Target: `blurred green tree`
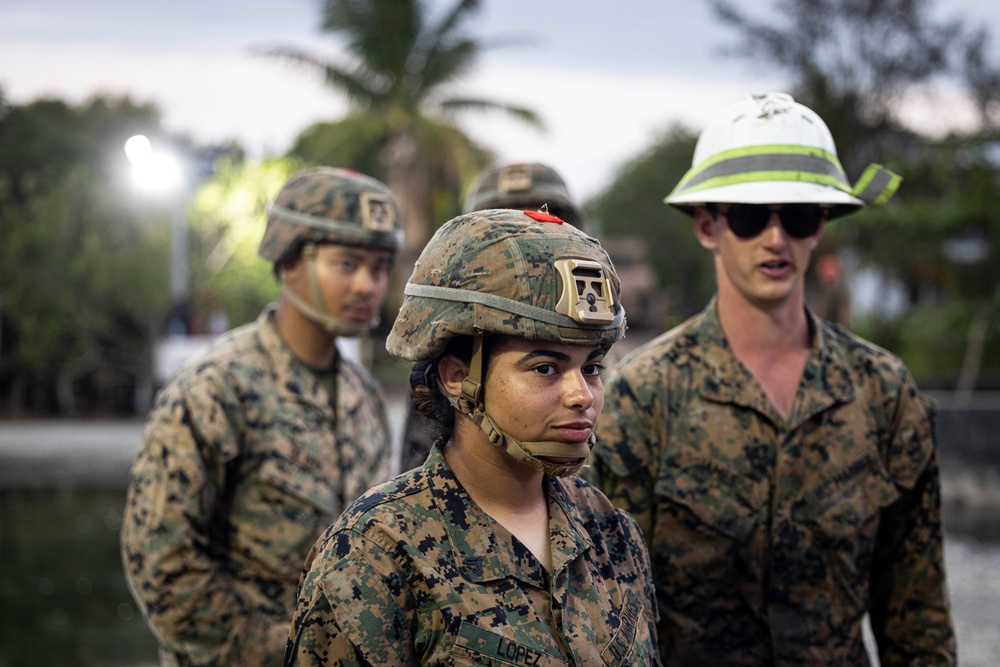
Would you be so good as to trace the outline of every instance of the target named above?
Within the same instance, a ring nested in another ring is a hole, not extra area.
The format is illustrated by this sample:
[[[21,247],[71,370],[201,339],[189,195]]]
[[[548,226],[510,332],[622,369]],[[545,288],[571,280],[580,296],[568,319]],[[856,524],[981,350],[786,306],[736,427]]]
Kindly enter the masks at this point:
[[[159,123],[154,107],[134,103],[129,98],[97,97],[76,107],[57,100],[41,100],[22,106],[4,104],[0,110],[0,385],[9,411],[72,412],[78,408],[129,409],[137,379],[149,374],[149,331],[166,304],[166,273],[149,272],[148,266],[167,266],[167,226],[155,223],[128,194],[115,167],[126,136]],[[98,405],[78,405],[79,396],[91,396]]]
[[[723,52],[787,75],[794,98],[815,110],[829,125],[848,176],[855,179],[868,162],[882,162],[905,177],[901,191],[885,209],[867,210],[828,226],[823,248],[855,257],[857,266],[880,273],[884,284],[902,284],[908,304],[902,313],[875,312],[855,325],[864,334],[902,355],[917,375],[952,378],[963,389],[973,386],[983,363],[1000,370],[997,336],[988,323],[997,320],[1000,265],[995,262],[998,238],[988,215],[999,193],[997,143],[1000,126],[1000,65],[989,58],[990,34],[983,28],[971,28],[960,18],[937,20],[932,0],[776,0],[770,13],[755,18],[730,0],[710,0],[720,21],[736,31],[737,40]],[[974,121],[965,127],[917,126],[908,112],[922,104],[931,104],[936,121],[953,118],[963,107],[974,109]],[[951,326],[927,329],[934,315]],[[898,328],[905,322],[924,324]]]
[[[946,86],[965,83],[968,99],[984,110],[989,103],[987,66],[983,58],[989,37],[982,32],[970,32],[961,20],[935,20],[932,0],[775,0],[772,11],[756,19],[730,0],[709,0],[718,19],[738,33],[736,41],[722,49],[722,53],[789,76],[789,90],[797,100],[817,112],[829,126],[848,176],[856,178],[867,164],[918,150],[926,138],[906,126],[904,110],[924,97],[933,96],[939,113],[954,107],[955,98],[946,95]]]
[[[472,111],[499,111],[540,128],[540,119],[531,110],[490,100],[453,95],[453,86],[472,69],[485,44],[467,36],[464,26],[481,5],[480,0],[458,0],[433,23],[426,0],[325,0],[321,6],[321,32],[345,40],[347,54],[331,60],[290,47],[270,48],[262,52],[319,73],[327,86],[345,95],[351,107],[348,116],[339,122],[316,124],[302,134],[291,152],[309,161],[356,168],[383,180],[398,198],[404,214],[405,238],[402,261],[404,267],[413,262],[437,224],[458,212],[465,187],[493,157],[456,128],[451,119],[458,113]]]
[[[283,157],[247,162],[224,159],[216,163],[213,175],[202,183],[195,192],[192,203],[191,274],[193,310],[199,318],[207,320],[224,314],[222,323],[207,321],[195,323],[195,329],[217,333],[222,329],[247,323],[258,317],[263,306],[277,297],[279,289],[270,264],[256,254],[265,227],[267,207],[292,173],[304,167],[304,163],[297,158]]]
[[[662,134],[653,145],[619,169],[611,185],[602,193],[586,203],[587,217],[597,223],[601,237],[637,237],[645,240],[654,251],[650,257],[662,285],[667,292],[669,311],[667,326],[702,310],[714,291],[714,275],[711,257],[699,245],[694,235],[689,217],[663,203],[664,198],[690,167],[697,133],[675,124]]]

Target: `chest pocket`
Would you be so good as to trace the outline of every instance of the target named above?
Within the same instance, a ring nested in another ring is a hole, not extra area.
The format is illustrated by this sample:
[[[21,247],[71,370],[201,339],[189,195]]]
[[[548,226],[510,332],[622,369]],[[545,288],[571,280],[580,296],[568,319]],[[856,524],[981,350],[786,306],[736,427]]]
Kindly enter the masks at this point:
[[[814,528],[817,540],[845,589],[849,592],[866,590],[870,563],[880,523],[881,512],[900,498],[899,491],[876,457],[872,455],[855,462],[827,480],[809,497],[803,507],[793,513],[796,521]]]
[[[259,469],[259,479],[266,486],[272,487],[284,496],[289,496],[300,502],[325,514],[331,514],[338,504],[337,495],[333,481],[319,471],[296,462],[272,458],[265,461]]]
[[[629,590],[619,614],[620,624],[615,636],[601,654],[603,663],[611,667],[630,667],[638,665],[651,665],[656,663],[654,654],[655,647],[649,630],[650,626],[645,606],[642,600],[634,590]]]
[[[525,666],[540,667],[564,667],[569,664],[560,656],[554,656],[526,642],[514,640],[463,621],[456,639],[448,664],[454,667],[488,666],[499,667]]]
[[[660,512],[675,516],[689,528],[708,535],[721,535],[739,543],[745,542],[757,523],[759,502],[736,489],[731,472],[712,462],[704,461],[685,461],[681,465],[664,465],[655,487]]]
[[[318,536],[333,522],[341,509],[335,481],[316,468],[285,458],[270,457],[264,460],[252,476],[253,481],[242,484],[234,500],[231,523],[237,553],[247,554],[252,565],[262,568],[260,574],[286,580],[297,580],[301,572],[302,564]]]

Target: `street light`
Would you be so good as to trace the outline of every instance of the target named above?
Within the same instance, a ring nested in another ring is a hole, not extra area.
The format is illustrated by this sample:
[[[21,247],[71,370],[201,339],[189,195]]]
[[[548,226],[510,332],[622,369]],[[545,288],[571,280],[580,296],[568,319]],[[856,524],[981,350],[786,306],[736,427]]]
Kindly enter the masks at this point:
[[[132,166],[132,180],[137,189],[153,196],[173,196],[172,215],[170,286],[170,297],[171,309],[168,321],[168,333],[173,336],[187,335],[188,286],[187,281],[187,230],[186,211],[188,202],[186,177],[184,167],[179,157],[169,151],[159,150],[154,151],[150,140],[144,135],[134,135],[127,140],[124,147],[126,155]]]

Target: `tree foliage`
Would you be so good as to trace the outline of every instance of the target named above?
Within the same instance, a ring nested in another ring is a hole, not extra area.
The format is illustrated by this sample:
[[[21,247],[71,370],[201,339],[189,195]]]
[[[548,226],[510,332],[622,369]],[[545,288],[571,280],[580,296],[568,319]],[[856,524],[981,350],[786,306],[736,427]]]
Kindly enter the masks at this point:
[[[714,273],[710,255],[699,245],[693,233],[691,218],[663,203],[664,198],[690,167],[697,135],[690,130],[680,126],[673,126],[660,136],[653,145],[620,169],[611,185],[599,196],[587,203],[588,217],[598,222],[602,237],[632,236],[645,239],[653,250],[651,257],[661,283],[668,290],[671,320],[676,322],[701,310],[714,291]]]
[[[237,326],[256,319],[264,305],[276,298],[279,289],[270,264],[259,257],[257,251],[265,227],[267,207],[292,173],[305,167],[304,163],[294,158],[272,158],[257,162],[247,162],[223,160],[216,164],[214,175],[201,184],[195,194],[192,207],[191,265],[193,311],[203,319],[222,313],[228,326]],[[195,324],[198,329],[209,330],[210,326],[204,322]]]
[[[1000,267],[995,261],[1000,239],[990,215],[1000,192],[996,143],[1000,119],[1000,65],[988,59],[990,36],[984,28],[970,28],[962,19],[934,20],[931,0],[776,0],[771,16],[754,18],[728,0],[711,0],[717,16],[739,34],[728,54],[761,62],[788,75],[794,97],[816,111],[829,125],[848,175],[855,178],[869,161],[884,163],[905,177],[901,189],[887,208],[864,211],[827,227],[825,246],[857,257],[861,266],[875,269],[888,279],[903,284],[911,308],[897,316],[877,312],[857,326],[885,346],[900,352],[912,367],[929,376],[955,375],[962,366],[966,382],[974,380],[976,365],[998,359],[997,336],[988,336],[986,323],[997,317]],[[929,136],[905,124],[907,106],[930,98],[939,117],[952,111],[954,97],[969,100],[978,112],[978,126],[943,137]],[[952,325],[964,324],[964,328],[925,326],[937,314]]]
[[[948,104],[937,86],[947,80],[962,84],[983,113],[1000,98],[990,73],[997,71],[984,61],[988,37],[983,31],[971,32],[959,19],[937,21],[932,16],[932,0],[774,0],[774,11],[765,17],[753,18],[730,0],[710,0],[717,17],[738,33],[737,42],[723,51],[730,56],[760,63],[788,75],[792,94],[826,121],[838,145],[841,160],[849,176],[856,177],[866,164],[911,151],[923,144],[923,137],[905,126],[900,112],[917,94],[937,95],[937,104]]]
[[[414,146],[408,169],[398,174],[391,187],[396,194],[403,185],[411,189],[410,202],[419,200],[426,213],[415,217],[406,210],[404,220],[407,243],[415,248],[421,248],[435,227],[459,213],[470,176],[476,174],[493,159],[491,152],[477,145],[451,124],[425,117],[413,119],[411,127]],[[381,116],[363,113],[351,115],[341,121],[316,124],[306,129],[298,138],[289,153],[311,163],[348,166],[361,172],[386,178],[384,147],[395,129]],[[426,220],[427,228],[417,229],[417,220]]]
[[[149,218],[124,191],[109,155],[120,150],[129,133],[158,123],[156,109],[124,98],[99,97],[76,107],[57,100],[40,100],[25,106],[5,106],[0,121],[0,379],[9,410],[73,410],[81,385],[105,402],[103,409],[130,407],[131,391],[120,392],[148,370],[148,332],[166,297],[167,234],[164,226]],[[163,273],[149,272],[149,266],[164,266]]]
[[[398,198],[403,209],[406,238],[403,257],[417,253],[428,240],[435,223],[459,211],[459,197],[476,173],[490,161],[490,152],[476,145],[453,124],[455,114],[472,111],[499,111],[538,127],[542,124],[531,110],[497,101],[458,95],[453,89],[475,65],[484,44],[468,36],[465,26],[481,5],[480,0],[458,0],[434,21],[427,0],[326,0],[322,3],[321,32],[343,41],[348,54],[332,61],[288,46],[263,51],[319,74],[327,86],[345,96],[351,106],[348,117],[338,122],[324,123],[307,129],[292,152],[311,161],[357,168],[383,180]]]

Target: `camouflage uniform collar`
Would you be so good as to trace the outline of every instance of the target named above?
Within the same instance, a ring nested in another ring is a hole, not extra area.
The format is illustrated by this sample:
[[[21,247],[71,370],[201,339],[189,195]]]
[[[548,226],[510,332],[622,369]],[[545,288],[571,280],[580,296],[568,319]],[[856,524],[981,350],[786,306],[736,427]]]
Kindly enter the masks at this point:
[[[702,364],[701,377],[696,380],[700,395],[707,400],[725,403],[734,403],[754,410],[767,417],[774,423],[791,429],[836,402],[849,402],[854,396],[853,382],[846,353],[836,342],[828,329],[829,325],[818,318],[807,307],[806,312],[812,337],[811,351],[804,370],[793,412],[786,421],[776,411],[749,370],[733,355],[722,330],[717,311],[717,295],[701,313],[691,333],[696,336]]]
[[[325,418],[333,419],[332,409],[328,392],[316,375],[300,360],[295,356],[282,338],[276,324],[275,316],[276,304],[272,303],[265,307],[257,320],[258,326],[257,331],[258,341],[274,362],[274,372],[279,379],[274,386],[274,390],[282,400],[309,404],[327,414]],[[336,380],[339,384],[339,377],[350,364],[342,357],[338,367],[338,376]],[[342,410],[351,406],[338,406],[338,412],[345,414]],[[345,392],[338,392],[338,401],[344,400],[341,395]],[[354,395],[355,403],[359,397]]]
[[[550,530],[552,537],[551,549],[554,573],[558,571],[595,545],[587,528],[587,518],[581,510],[579,501],[574,499],[569,489],[580,482],[576,476],[560,477],[546,475],[546,490],[550,500],[550,515],[558,511],[566,518],[566,522],[558,521],[553,522],[550,516]]]
[[[847,351],[843,346],[839,338],[832,329],[832,324],[819,318],[807,307],[806,312],[813,338],[811,354],[804,372],[803,382],[807,397],[811,397],[814,391],[826,393],[836,401],[845,403],[854,399],[855,387],[859,385],[855,380]]]
[[[711,300],[700,316],[692,332],[694,336],[701,362],[700,373],[695,374],[695,385],[703,399],[721,403],[733,403],[755,410],[777,424],[782,423],[782,419],[768,399],[751,373],[733,354],[723,332],[717,315],[717,294]]]
[[[476,505],[457,479],[443,455],[443,440],[434,444],[423,466],[432,500],[444,517],[445,528],[455,554],[455,566],[467,580],[480,583],[513,577],[537,588],[548,588],[550,577],[537,561],[521,561],[515,557],[513,545],[506,530]],[[585,519],[563,486],[564,480],[546,474],[546,493],[549,499],[552,542],[553,574],[560,571],[581,554],[594,546],[589,534],[584,528]]]

